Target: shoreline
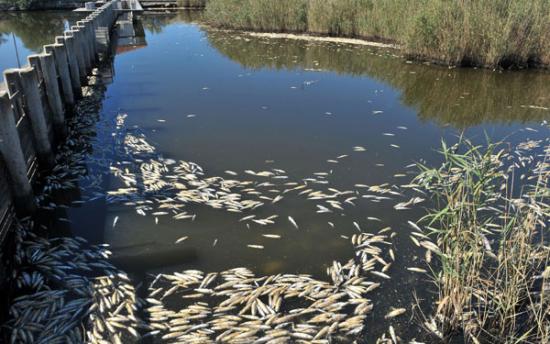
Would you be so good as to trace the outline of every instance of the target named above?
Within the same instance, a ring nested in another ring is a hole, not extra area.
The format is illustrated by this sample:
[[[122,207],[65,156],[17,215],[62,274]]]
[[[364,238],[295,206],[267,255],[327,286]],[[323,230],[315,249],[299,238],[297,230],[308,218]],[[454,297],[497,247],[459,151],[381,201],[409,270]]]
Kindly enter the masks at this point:
[[[218,27],[206,22],[195,22],[201,27],[221,32],[234,33],[257,38],[282,39],[287,39],[299,41],[306,41],[332,43],[336,43],[365,46],[382,49],[390,49],[398,51],[403,54],[399,57],[405,60],[409,63],[431,65],[453,69],[454,68],[460,68],[476,70],[476,69],[498,71],[530,71],[546,73],[550,71],[550,65],[541,64],[527,67],[519,66],[505,68],[501,66],[481,65],[451,65],[439,60],[420,55],[405,52],[405,48],[401,45],[372,40],[365,38],[356,38],[332,36],[318,34],[305,32],[281,32],[255,31],[248,29],[237,29]]]
[[[315,35],[307,33],[300,34],[296,33],[286,33],[264,32],[258,32],[245,30],[238,32],[254,37],[262,38],[283,39],[301,40],[321,42],[340,43],[356,45],[369,46],[379,48],[386,48],[398,50],[402,50],[402,47],[396,44],[392,44],[373,41],[365,39],[330,36]]]

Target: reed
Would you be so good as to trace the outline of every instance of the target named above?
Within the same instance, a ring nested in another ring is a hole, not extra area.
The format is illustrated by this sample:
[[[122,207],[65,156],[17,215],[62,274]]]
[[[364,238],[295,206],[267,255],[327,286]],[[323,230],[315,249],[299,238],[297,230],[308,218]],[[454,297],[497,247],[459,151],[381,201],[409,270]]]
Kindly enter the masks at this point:
[[[204,8],[207,0],[178,0],[178,7],[196,9]]]
[[[444,339],[459,335],[468,343],[548,343],[550,339],[550,268],[548,264],[550,257],[550,246],[547,239],[550,210],[548,199],[550,192],[548,185],[550,173],[550,146],[541,154],[532,154],[531,149],[539,148],[540,142],[532,141],[520,145],[509,152],[499,144],[489,144],[485,147],[476,145],[462,138],[458,144],[450,147],[443,144],[442,152],[445,161],[440,168],[435,169],[420,165],[421,171],[414,181],[430,193],[435,207],[419,222],[426,225],[423,233],[416,232],[415,236],[427,239],[419,244],[427,249],[427,260],[435,272],[434,281],[438,291],[438,300],[433,318],[426,322],[427,327]],[[437,259],[432,260],[428,257],[433,254]]]
[[[424,0],[412,3],[402,0],[282,0],[278,1],[260,0],[208,0],[206,8],[206,18],[211,25],[223,28],[281,32],[298,32],[327,35],[364,38],[373,40],[394,42],[400,45],[407,54],[415,58],[432,60],[451,65],[476,65],[489,67],[550,66],[550,2],[544,0],[522,1],[500,0],[460,1]]]

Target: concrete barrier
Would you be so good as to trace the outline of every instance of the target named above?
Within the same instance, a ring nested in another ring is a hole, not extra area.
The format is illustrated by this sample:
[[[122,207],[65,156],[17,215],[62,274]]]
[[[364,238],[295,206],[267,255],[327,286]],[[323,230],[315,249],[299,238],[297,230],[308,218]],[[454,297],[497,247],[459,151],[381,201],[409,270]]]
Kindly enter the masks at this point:
[[[54,43],[44,46],[43,53],[28,56],[28,66],[16,69],[9,69],[4,72],[5,87],[0,87],[0,192],[0,242],[11,223],[14,213],[24,216],[32,214],[36,208],[32,185],[32,179],[36,170],[47,172],[54,166],[55,147],[67,136],[67,127],[66,116],[74,107],[78,98],[82,96],[82,87],[87,85],[88,76],[100,57],[108,53],[107,47],[110,41],[110,32],[114,25],[119,14],[119,0],[112,0],[102,5],[61,35],[56,37]]]

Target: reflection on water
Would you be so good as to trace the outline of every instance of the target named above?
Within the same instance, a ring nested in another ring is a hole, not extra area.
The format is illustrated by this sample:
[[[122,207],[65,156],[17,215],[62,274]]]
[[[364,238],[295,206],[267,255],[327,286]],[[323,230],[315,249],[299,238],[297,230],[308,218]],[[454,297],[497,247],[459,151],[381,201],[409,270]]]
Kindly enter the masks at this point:
[[[386,83],[400,92],[402,103],[415,109],[421,119],[434,121],[442,125],[449,124],[457,128],[464,128],[488,122],[506,123],[539,121],[550,117],[548,106],[550,102],[550,73],[540,72],[506,72],[502,73],[483,70],[463,69],[451,69],[407,63],[402,59],[392,56],[394,51],[383,52],[360,46],[330,43],[307,42],[288,39],[265,39],[244,35],[239,35],[207,30],[209,42],[224,55],[248,68],[258,69],[263,68],[293,70],[305,69],[334,72],[339,74],[368,77]],[[547,109],[537,109],[541,106]]]
[[[158,34],[162,33],[165,27],[172,24],[200,22],[200,21],[203,16],[203,12],[198,10],[189,10],[185,11],[178,11],[174,12],[172,11],[156,13],[148,11],[146,15],[141,16],[139,22],[147,31],[154,34]]]
[[[62,34],[64,30],[83,17],[82,13],[66,11],[43,11],[39,12],[0,12],[0,70],[17,67],[17,59],[14,46],[12,39],[12,32],[16,37],[16,42],[19,52],[21,63],[26,65],[26,56],[30,54],[40,52],[43,45],[53,43],[55,36]]]

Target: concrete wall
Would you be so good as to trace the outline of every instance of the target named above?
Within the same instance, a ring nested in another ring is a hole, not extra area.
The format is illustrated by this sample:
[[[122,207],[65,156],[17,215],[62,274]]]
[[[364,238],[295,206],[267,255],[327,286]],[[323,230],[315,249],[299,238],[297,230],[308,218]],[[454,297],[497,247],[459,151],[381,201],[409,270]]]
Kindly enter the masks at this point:
[[[28,56],[28,66],[3,71],[5,83],[0,85],[0,244],[6,236],[15,214],[22,216],[32,215],[36,208],[32,182],[38,171],[47,174],[54,164],[55,146],[64,140],[67,133],[65,115],[70,113],[76,101],[82,94],[81,87],[87,85],[87,78],[98,59],[108,51],[104,48],[109,42],[109,32],[118,17],[119,0],[111,0],[56,38],[54,44],[46,45],[42,53]]]

